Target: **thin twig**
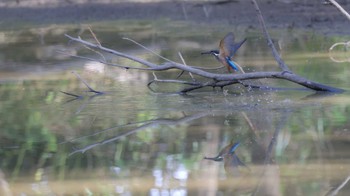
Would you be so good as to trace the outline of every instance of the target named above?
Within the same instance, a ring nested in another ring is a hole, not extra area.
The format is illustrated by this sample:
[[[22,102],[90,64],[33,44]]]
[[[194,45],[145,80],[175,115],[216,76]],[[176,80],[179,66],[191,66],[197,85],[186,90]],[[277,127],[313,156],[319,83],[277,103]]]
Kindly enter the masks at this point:
[[[256,0],[252,0],[252,2],[256,10],[258,18],[259,21],[263,32],[267,41],[269,47],[271,48],[272,52],[273,55],[279,66],[282,70],[282,71],[287,72],[291,72],[287,65],[284,62],[281,58],[275,47],[269,34],[266,27],[261,11]]]
[[[187,13],[184,2],[181,2],[181,5],[183,13],[185,20],[188,20],[188,16]]]
[[[83,78],[81,78],[79,74],[78,74],[74,71],[71,72],[89,89],[89,92],[92,92],[98,94],[104,94],[103,92],[94,90]]]
[[[92,30],[91,26],[89,24],[88,27],[90,33],[93,37],[94,39],[97,43],[97,44],[101,46],[101,42],[98,40],[96,35]],[[85,49],[86,47],[87,49],[92,51],[99,55],[103,58],[104,62],[106,62],[106,59],[104,55],[100,52],[96,50],[92,49],[92,48],[85,45],[84,44]]]
[[[185,71],[181,70],[181,71],[176,77],[176,79],[180,78],[183,74]]]
[[[348,182],[349,180],[350,182],[350,176],[346,176],[348,177],[337,187],[329,191],[326,195],[327,196],[336,196],[339,192]]]
[[[60,92],[70,96],[72,96],[76,98],[82,98],[83,96],[78,95],[71,93],[63,91],[60,91]]]
[[[241,72],[241,73],[245,73],[245,72],[241,66],[236,62],[234,60],[235,65],[237,65],[237,66]]]
[[[253,132],[256,138],[257,136],[258,140],[260,137],[258,133],[257,135],[257,129],[252,122],[246,113],[247,112],[241,112],[241,113],[245,120],[248,124],[250,128]]]
[[[152,72],[153,77],[154,75],[154,80],[157,80],[157,76],[156,76],[155,72]]]
[[[101,42],[98,40],[96,35],[92,30],[91,26],[89,24],[88,27],[90,33],[93,37],[97,43],[97,44],[101,46]]]
[[[182,52],[178,52],[178,54],[181,59],[183,63],[183,64],[187,66],[187,65],[181,53]],[[189,74],[193,81],[196,81],[194,77],[190,71]],[[176,78],[178,78],[183,74],[181,74]]]
[[[123,39],[122,37],[122,39],[130,41],[139,46],[155,55],[164,60],[170,62],[175,62],[171,60],[170,59],[166,58],[165,57],[158,54],[152,50],[141,44],[132,39],[124,37]]]
[[[350,44],[350,41],[346,42],[338,42],[332,45],[329,49],[329,56],[332,61],[338,63],[349,62],[350,60],[349,58],[347,58],[340,60],[336,59],[335,57],[331,55],[331,53],[335,47],[339,46],[343,46],[345,50],[346,49],[349,48]]]
[[[78,37],[79,38],[75,38],[66,34],[65,35],[65,36],[73,41],[81,43],[81,44],[96,48],[97,48],[105,52],[109,53],[125,58],[149,67],[153,68],[157,67],[157,65],[149,62],[140,58],[132,56],[133,55],[128,55],[124,53],[119,52],[115,50],[110,49],[96,44],[94,44],[90,42],[83,40]]]
[[[90,47],[84,45],[83,47],[97,54],[103,58],[103,61],[100,62],[106,62],[106,58],[105,57],[102,53],[98,51],[93,49]]]
[[[326,0],[326,2],[328,2],[334,5],[341,13],[345,15],[348,20],[350,20],[350,14],[338,3],[336,2],[338,1],[332,0]]]
[[[70,54],[65,52],[61,50],[59,50],[56,52],[63,54],[80,59],[88,60],[89,61],[96,62],[107,65],[116,67],[121,68],[128,70],[128,69],[145,70],[155,70],[151,68],[134,67],[126,66],[113,63],[111,63],[96,59],[88,57],[77,55]]]
[[[153,80],[149,83],[153,82],[151,83],[157,82],[166,83],[181,84],[196,86],[201,85],[204,83],[189,81],[179,80],[163,79],[155,79]]]

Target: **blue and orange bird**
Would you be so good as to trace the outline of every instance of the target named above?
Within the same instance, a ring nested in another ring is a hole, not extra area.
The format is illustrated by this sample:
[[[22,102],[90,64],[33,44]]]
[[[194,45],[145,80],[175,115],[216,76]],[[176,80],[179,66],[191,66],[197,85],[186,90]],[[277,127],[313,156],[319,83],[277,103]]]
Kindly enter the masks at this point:
[[[231,32],[230,32],[220,41],[219,46],[219,50],[212,50],[207,52],[203,52],[200,54],[210,54],[214,55],[217,60],[221,63],[227,67],[228,72],[231,72],[232,69],[236,70],[234,71],[239,71],[238,66],[232,61],[232,57],[234,56],[237,51],[243,44],[247,39],[246,38],[241,41],[237,43],[234,42],[235,38],[233,33]]]
[[[220,162],[223,161],[224,163],[224,167],[226,172],[231,173],[237,173],[236,171],[238,166],[243,166],[249,170],[250,170],[249,167],[244,164],[235,153],[235,152],[237,148],[240,144],[240,142],[233,143],[231,140],[231,143],[226,146],[219,152],[217,156],[213,157],[204,157],[204,159]]]
[[[231,140],[231,143],[226,146],[219,152],[217,156],[213,157],[204,157],[204,159],[211,160],[219,162],[223,161],[225,157],[231,155],[229,154],[233,154],[236,149],[240,144],[240,142],[233,143]]]

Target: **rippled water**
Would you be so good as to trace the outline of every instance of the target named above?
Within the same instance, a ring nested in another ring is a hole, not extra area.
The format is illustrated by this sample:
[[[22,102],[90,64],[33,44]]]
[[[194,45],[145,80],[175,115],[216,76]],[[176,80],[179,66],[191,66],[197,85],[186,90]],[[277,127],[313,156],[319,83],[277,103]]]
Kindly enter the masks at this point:
[[[78,35],[90,41],[94,40],[85,26],[47,26],[0,32],[0,120],[0,185],[1,195],[146,195],[322,195],[329,194],[348,195],[350,191],[348,183],[350,156],[349,112],[350,97],[348,92],[341,94],[324,94],[301,90],[265,91],[248,91],[240,86],[228,87],[223,90],[209,88],[183,95],[168,93],[179,90],[182,86],[156,84],[152,86],[153,92],[146,85],[153,77],[152,73],[120,69],[69,57],[56,51],[62,51],[97,58],[103,58],[116,63],[132,66],[136,64],[108,54],[101,55],[67,40],[63,34]],[[199,55],[202,51],[216,48],[219,40],[229,29],[218,32],[203,26],[190,26],[185,23],[174,23],[170,26],[159,22],[117,22],[104,24],[93,24],[92,28],[103,45],[161,64],[163,60],[122,38],[132,38],[167,58],[180,62],[179,51],[189,65],[208,67],[219,64],[212,57]],[[273,30],[272,36],[286,62],[294,72],[310,79],[347,90],[350,84],[348,54],[338,47],[330,55],[327,50],[335,43],[349,39],[345,37],[329,37],[299,30]],[[247,71],[278,70],[260,33],[254,30],[233,28],[238,40],[247,37],[248,41],[240,50],[236,59]],[[230,146],[232,142],[240,142],[234,154],[226,155],[219,161],[204,160],[203,157],[215,157],[224,146]],[[93,88],[107,93],[97,96],[86,92],[86,86],[71,71],[78,73]],[[287,82],[276,80],[260,80],[261,84],[281,87],[297,87]],[[175,78],[178,71],[156,74],[163,78]],[[72,93],[83,96],[77,99],[60,91]],[[190,77],[185,73],[184,80]]]

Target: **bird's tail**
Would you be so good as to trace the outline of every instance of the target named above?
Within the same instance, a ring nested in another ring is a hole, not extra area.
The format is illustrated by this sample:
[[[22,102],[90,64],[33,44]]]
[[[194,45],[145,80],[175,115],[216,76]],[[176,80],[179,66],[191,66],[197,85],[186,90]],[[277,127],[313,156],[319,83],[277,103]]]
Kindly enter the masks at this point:
[[[236,71],[238,71],[239,70],[237,65],[229,58],[227,56],[226,62],[227,60],[228,65],[234,69]]]

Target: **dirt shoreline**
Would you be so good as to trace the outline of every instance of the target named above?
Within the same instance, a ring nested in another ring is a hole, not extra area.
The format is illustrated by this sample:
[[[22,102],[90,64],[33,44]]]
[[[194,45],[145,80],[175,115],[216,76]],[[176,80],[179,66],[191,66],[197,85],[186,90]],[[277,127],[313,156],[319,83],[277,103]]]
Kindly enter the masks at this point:
[[[89,22],[132,19],[137,20],[152,20],[167,19],[179,21],[192,21],[197,23],[206,24],[239,25],[254,28],[259,28],[259,26],[254,8],[248,0],[240,1],[226,2],[220,3],[208,2],[179,2],[127,3],[99,4],[94,3],[76,4],[66,4],[56,7],[0,7],[0,28],[10,28],[20,23],[44,24],[84,23]],[[328,34],[348,34],[350,31],[350,23],[335,7],[323,5],[321,1],[294,1],[295,3],[285,3],[281,0],[277,1],[259,1],[260,6],[268,27],[279,28],[304,28],[318,31]],[[343,5],[346,10],[350,10],[350,4]]]

